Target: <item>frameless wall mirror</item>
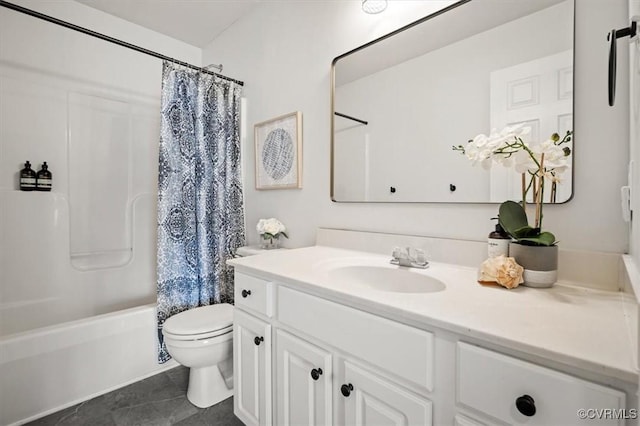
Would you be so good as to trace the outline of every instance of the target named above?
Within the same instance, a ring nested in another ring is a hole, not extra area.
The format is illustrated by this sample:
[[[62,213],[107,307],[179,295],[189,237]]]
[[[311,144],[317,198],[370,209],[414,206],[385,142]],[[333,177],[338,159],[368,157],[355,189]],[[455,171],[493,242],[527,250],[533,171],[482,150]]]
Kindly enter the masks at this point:
[[[547,140],[554,132],[563,135],[573,130],[573,68],[574,0],[463,0],[388,35],[335,58],[332,67],[332,200],[342,202],[429,202],[490,203],[521,199],[521,175],[511,168],[494,165],[488,170],[472,163],[452,146],[464,145],[478,134],[486,134],[509,125],[521,124],[532,129],[523,139],[526,143]],[[544,202],[567,202],[572,196],[573,156],[567,158],[569,166],[555,186],[555,200],[545,197]],[[565,146],[573,150],[573,140]]]

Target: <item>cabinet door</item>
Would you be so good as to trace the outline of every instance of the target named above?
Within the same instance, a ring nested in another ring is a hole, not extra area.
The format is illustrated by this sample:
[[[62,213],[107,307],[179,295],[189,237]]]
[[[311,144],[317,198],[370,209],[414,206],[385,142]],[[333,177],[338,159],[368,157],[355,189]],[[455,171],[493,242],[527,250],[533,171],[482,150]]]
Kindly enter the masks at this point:
[[[268,426],[272,424],[271,410],[271,326],[235,308],[234,313],[234,401],[234,413],[246,426]]]
[[[401,426],[410,425],[414,426],[423,425],[432,425],[432,403],[426,399],[417,396],[380,377],[357,366],[345,360],[343,383],[336,383],[344,403],[344,425],[369,426],[379,426],[394,425]]]
[[[277,329],[275,333],[276,362],[276,391],[277,411],[276,424],[280,426],[296,426],[303,425],[316,426],[330,425],[332,421],[332,367],[331,354],[301,339],[281,330]]]

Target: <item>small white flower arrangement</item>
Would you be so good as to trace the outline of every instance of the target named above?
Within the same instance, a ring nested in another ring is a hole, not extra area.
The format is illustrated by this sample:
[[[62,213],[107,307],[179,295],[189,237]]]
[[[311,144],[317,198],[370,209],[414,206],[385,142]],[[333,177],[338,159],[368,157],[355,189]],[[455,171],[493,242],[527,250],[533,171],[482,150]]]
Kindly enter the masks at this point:
[[[270,218],[266,219],[260,219],[256,227],[258,233],[263,241],[263,244],[269,244],[271,245],[275,243],[277,246],[277,242],[281,235],[288,239],[288,235],[286,233],[286,227],[278,220],[274,218]]]
[[[522,198],[519,208],[516,203],[506,201],[500,208],[500,223],[511,236],[522,243],[533,245],[544,245],[549,246],[555,244],[555,237],[550,232],[541,232],[543,199],[546,179],[550,183],[550,202],[555,202],[556,187],[561,175],[570,168],[568,158],[572,149],[567,145],[572,139],[572,131],[567,131],[563,139],[555,132],[549,139],[542,142],[524,142],[522,138],[530,132],[530,128],[518,125],[506,127],[500,131],[493,129],[489,136],[480,133],[465,145],[452,146],[452,149],[466,156],[474,166],[479,164],[485,169],[490,169],[493,163],[512,168],[522,176]],[[532,200],[536,207],[534,226],[528,227],[525,209],[529,191],[532,191]],[[511,220],[514,216],[518,220]]]

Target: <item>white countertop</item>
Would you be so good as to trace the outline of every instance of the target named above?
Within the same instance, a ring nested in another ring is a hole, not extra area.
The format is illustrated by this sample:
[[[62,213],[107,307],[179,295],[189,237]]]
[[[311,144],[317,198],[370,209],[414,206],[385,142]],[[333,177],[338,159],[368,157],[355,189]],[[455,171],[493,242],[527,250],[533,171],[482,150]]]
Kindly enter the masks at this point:
[[[476,280],[477,272],[475,268],[432,262],[427,270],[409,269],[412,273],[429,275],[446,283],[446,290],[432,293],[402,293],[373,290],[356,285],[345,286],[327,278],[326,266],[361,264],[399,268],[389,264],[389,256],[321,246],[266,253],[259,256],[233,259],[228,262],[242,272],[252,273],[332,300],[411,325],[433,326],[576,367],[633,383],[638,383],[638,373],[635,367],[636,343],[628,324],[637,320],[626,315],[635,315],[635,298],[627,293],[595,290],[558,283],[551,289],[539,289],[524,287],[508,290],[501,287],[479,285]]]

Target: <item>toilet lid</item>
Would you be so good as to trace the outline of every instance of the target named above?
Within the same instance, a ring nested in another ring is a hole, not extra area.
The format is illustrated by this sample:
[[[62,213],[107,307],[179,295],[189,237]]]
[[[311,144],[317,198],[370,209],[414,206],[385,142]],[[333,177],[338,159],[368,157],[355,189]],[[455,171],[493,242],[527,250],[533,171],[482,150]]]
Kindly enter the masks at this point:
[[[217,334],[216,331],[227,331],[233,325],[233,306],[225,303],[194,308],[175,315],[166,320],[163,325],[163,332],[174,335],[180,335],[185,336]]]

